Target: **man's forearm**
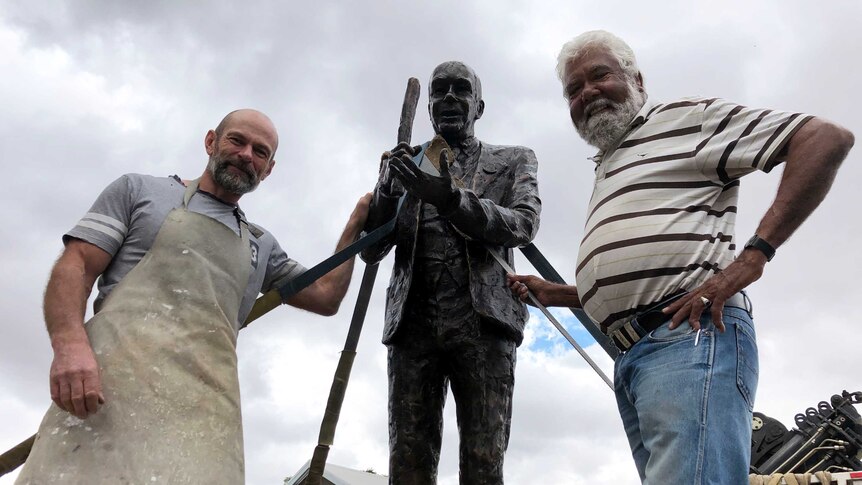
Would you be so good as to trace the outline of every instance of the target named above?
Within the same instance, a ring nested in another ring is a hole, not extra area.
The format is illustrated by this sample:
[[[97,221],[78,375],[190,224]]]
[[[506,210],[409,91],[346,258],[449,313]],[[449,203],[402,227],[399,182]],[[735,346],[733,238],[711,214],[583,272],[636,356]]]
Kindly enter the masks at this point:
[[[71,344],[89,344],[83,324],[87,301],[93,282],[88,280],[84,268],[66,263],[61,259],[54,267],[44,294],[43,310],[46,325],[55,353],[65,346]]]
[[[102,391],[99,368],[83,323],[87,299],[97,276],[104,270],[112,257],[97,247],[81,241],[70,241],[63,254],[54,267],[45,292],[44,305],[44,316],[55,355],[50,370],[50,388],[51,398],[58,407],[82,419],[96,412],[105,401]]]
[[[580,308],[582,307],[576,286],[556,283],[531,275],[507,275],[507,281],[509,286],[513,293],[522,301],[532,304],[532,301],[528,297],[528,292],[531,292],[538,302],[547,307],[559,307]]]
[[[559,284],[546,281],[547,287],[543,288],[540,300],[546,307],[558,307],[581,308],[581,305],[576,287],[572,285]],[[536,295],[538,299],[540,295]]]

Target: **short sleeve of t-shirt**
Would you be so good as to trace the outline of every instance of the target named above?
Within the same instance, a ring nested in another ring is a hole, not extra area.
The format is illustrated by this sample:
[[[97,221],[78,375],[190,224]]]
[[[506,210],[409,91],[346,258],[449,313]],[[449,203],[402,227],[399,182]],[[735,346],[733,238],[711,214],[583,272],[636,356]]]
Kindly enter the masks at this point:
[[[306,271],[305,267],[288,256],[271,233],[258,225],[253,224],[252,238],[252,255],[254,271],[249,280],[249,288],[240,307],[239,318],[239,323],[243,322],[252,309],[255,299],[259,293],[266,293],[279,283],[293,278]]]
[[[263,294],[272,289],[275,284],[291,279],[306,271],[305,267],[289,257],[276,240],[273,240],[273,244],[272,251],[268,259],[265,276],[261,290]]]
[[[134,200],[133,194],[140,190],[140,178],[134,178],[124,174],[107,186],[96,199],[89,210],[72,229],[63,236],[64,244],[71,237],[81,239],[97,246],[113,256],[117,254],[128,233]]]
[[[704,173],[726,183],[756,170],[769,172],[777,162],[776,157],[791,136],[813,116],[796,113],[747,107],[720,99],[716,99],[705,107],[702,122],[700,148],[697,157]]]

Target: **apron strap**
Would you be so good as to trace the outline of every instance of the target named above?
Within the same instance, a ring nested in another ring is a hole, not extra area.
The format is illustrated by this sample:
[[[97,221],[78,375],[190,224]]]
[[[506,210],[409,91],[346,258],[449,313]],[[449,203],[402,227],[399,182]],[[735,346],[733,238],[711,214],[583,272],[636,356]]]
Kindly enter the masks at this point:
[[[195,195],[199,186],[200,177],[189,182],[187,186],[184,194],[183,203],[183,208],[187,210],[189,202],[193,195]]]
[[[191,199],[196,193],[198,189],[200,181],[200,177],[189,182],[188,186],[186,188],[183,199],[183,209],[188,211],[188,205]],[[248,226],[249,223],[243,218],[237,215],[237,218],[239,222],[240,236],[245,246],[248,246],[250,237]]]

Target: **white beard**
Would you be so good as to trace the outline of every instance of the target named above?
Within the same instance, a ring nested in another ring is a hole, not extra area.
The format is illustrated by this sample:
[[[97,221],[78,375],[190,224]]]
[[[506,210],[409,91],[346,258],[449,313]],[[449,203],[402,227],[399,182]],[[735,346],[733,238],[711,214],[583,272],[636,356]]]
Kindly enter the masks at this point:
[[[574,124],[581,137],[589,144],[603,151],[607,151],[627,132],[629,125],[646,101],[646,94],[640,91],[634,82],[629,82],[628,87],[628,94],[626,100],[622,102],[615,102],[605,98],[597,98],[584,108],[584,113],[588,115],[586,120]],[[607,108],[593,115],[588,114],[603,108]]]

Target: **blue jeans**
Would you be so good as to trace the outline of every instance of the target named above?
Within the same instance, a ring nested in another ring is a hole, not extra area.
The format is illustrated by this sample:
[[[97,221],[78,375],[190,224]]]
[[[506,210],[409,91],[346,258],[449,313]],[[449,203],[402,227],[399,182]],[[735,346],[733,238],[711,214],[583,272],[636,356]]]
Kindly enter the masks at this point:
[[[696,346],[696,334],[686,322],[671,331],[666,323],[643,338],[615,361],[615,391],[619,410],[641,480],[645,485],[734,485],[747,484],[751,449],[751,419],[758,377],[758,358],[751,313],[743,308],[724,307],[725,333],[717,333],[708,312],[701,317],[702,330]]]

